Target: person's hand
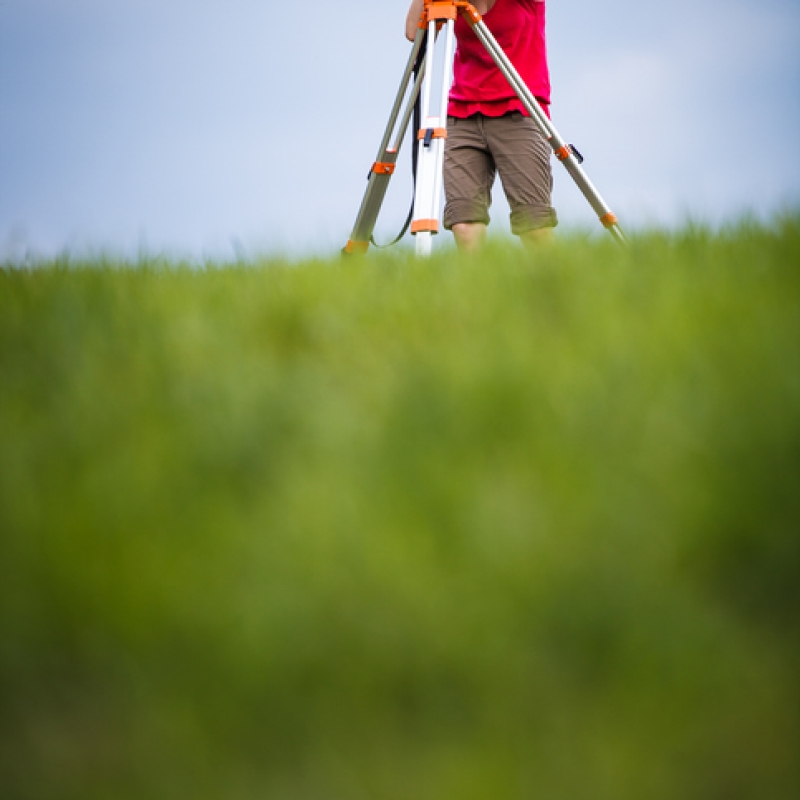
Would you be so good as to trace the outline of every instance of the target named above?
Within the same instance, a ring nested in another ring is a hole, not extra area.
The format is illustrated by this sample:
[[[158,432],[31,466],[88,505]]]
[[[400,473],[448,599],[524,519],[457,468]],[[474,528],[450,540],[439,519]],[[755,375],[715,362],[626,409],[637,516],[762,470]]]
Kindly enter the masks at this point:
[[[419,22],[424,6],[424,0],[412,0],[407,17],[406,24],[406,38],[413,42],[416,36],[419,26]]]

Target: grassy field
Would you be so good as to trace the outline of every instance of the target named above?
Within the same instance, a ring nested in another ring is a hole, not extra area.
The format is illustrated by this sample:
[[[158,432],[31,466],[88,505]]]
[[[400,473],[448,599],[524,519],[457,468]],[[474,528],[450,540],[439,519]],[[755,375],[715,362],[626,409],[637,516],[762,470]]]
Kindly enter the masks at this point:
[[[196,269],[155,260],[134,265],[63,260],[30,270],[0,268],[0,785],[3,798],[255,800],[795,800],[800,788],[800,218],[789,216],[771,224],[638,235],[629,250],[569,236],[536,258],[500,244],[472,261],[445,254],[421,264],[402,255],[298,264],[267,262]]]

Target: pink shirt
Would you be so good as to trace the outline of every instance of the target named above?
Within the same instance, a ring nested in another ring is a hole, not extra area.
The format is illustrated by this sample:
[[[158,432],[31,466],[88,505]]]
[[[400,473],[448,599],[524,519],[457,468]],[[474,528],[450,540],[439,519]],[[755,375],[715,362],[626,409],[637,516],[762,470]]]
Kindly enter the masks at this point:
[[[545,0],[497,0],[494,6],[484,17],[485,22],[533,94],[545,104],[545,112],[550,101],[550,85],[545,32]],[[458,42],[454,65],[454,81],[450,94],[448,114],[463,119],[477,112],[493,117],[513,111],[527,112],[466,21],[459,15],[455,29]]]

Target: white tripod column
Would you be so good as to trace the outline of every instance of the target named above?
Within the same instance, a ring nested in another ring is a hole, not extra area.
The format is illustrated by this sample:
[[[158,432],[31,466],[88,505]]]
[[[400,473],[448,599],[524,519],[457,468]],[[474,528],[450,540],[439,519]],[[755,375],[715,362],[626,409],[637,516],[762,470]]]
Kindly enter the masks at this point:
[[[427,66],[422,93],[422,128],[419,134],[419,155],[417,168],[414,218],[410,232],[416,236],[416,254],[421,257],[429,257],[432,250],[432,236],[439,232],[440,223],[442,180],[445,142],[447,134],[447,107],[452,78],[452,69],[455,44],[455,21],[449,18],[445,23],[437,42],[436,30],[437,20],[430,20],[428,36]],[[437,107],[432,106],[435,53],[442,40],[444,44],[441,81],[441,91]]]

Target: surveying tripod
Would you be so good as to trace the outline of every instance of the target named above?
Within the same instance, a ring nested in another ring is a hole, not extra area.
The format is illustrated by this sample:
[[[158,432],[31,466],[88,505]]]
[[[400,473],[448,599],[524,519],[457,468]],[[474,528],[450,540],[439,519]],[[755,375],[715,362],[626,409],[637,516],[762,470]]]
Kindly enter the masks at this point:
[[[617,219],[581,167],[583,159],[576,149],[563,140],[472,4],[465,0],[425,0],[415,40],[377,157],[370,171],[367,188],[349,241],[344,249],[345,253],[365,253],[373,242],[372,234],[417,101],[421,99],[421,128],[418,132],[418,153],[415,159],[415,196],[410,224],[411,232],[416,238],[416,255],[425,257],[431,254],[433,236],[439,232],[439,224],[445,140],[447,136],[447,110],[455,45],[455,22],[460,12],[489,54],[597,215],[605,228],[622,244],[626,241]],[[434,67],[439,45],[443,45],[441,95],[433,98]],[[413,81],[411,92],[404,111],[403,102]]]

